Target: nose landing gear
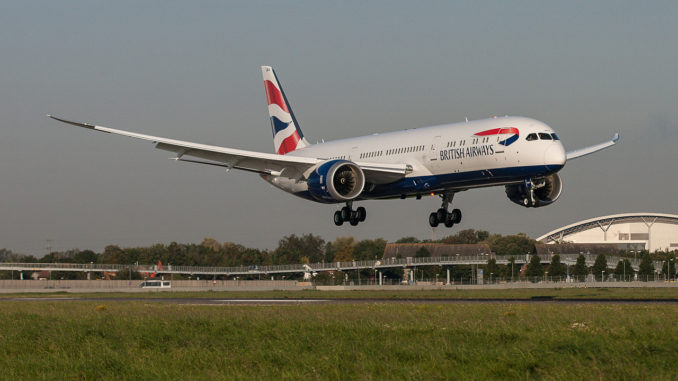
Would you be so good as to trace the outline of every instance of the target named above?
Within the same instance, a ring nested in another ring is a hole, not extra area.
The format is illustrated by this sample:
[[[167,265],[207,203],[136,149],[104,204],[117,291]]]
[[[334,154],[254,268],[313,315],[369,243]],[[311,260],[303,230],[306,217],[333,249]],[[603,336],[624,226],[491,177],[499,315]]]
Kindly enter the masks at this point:
[[[449,228],[461,221],[462,215],[460,209],[454,209],[450,212],[448,211],[448,207],[452,202],[454,196],[454,192],[449,192],[441,194],[442,202],[442,206],[437,211],[433,212],[429,215],[429,223],[431,227],[436,227],[441,223]]]
[[[365,221],[366,217],[366,209],[363,207],[359,207],[354,211],[352,208],[352,201],[348,201],[345,206],[340,210],[335,212],[333,218],[335,225],[340,226],[345,222],[349,222],[353,226],[357,226],[361,222]]]

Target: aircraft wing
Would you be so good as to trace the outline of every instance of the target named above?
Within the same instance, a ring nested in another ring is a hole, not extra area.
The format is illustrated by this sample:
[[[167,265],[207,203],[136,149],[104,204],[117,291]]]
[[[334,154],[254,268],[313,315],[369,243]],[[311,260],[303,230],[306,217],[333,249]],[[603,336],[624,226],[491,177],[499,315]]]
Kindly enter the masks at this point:
[[[592,146],[571,151],[567,152],[566,156],[567,160],[569,160],[591,154],[609,147],[615,145],[620,138],[620,134],[616,133],[612,140]]]
[[[155,142],[155,148],[176,153],[176,160],[224,167],[277,176],[296,177],[301,178],[305,172],[324,160],[317,158],[257,152],[202,144],[192,142],[170,139],[109,128],[92,124],[69,121],[48,114],[50,118],[61,122],[93,130]],[[396,181],[405,176],[411,170],[410,166],[403,164],[365,163],[357,163],[364,170],[367,181],[379,184]],[[210,161],[201,161],[183,158],[184,155]]]

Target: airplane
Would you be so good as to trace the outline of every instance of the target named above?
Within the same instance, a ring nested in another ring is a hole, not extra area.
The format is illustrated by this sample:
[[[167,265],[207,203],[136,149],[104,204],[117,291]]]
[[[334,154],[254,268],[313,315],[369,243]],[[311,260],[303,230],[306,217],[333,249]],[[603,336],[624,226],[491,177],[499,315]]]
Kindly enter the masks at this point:
[[[273,136],[275,153],[258,152],[164,138],[71,121],[48,115],[57,121],[85,128],[154,142],[156,148],[176,153],[175,160],[258,173],[265,181],[282,190],[305,199],[321,203],[346,205],[334,213],[333,220],[337,227],[348,221],[353,227],[366,220],[366,209],[362,206],[352,209],[355,202],[366,200],[404,199],[438,195],[442,201],[441,207],[429,214],[428,224],[434,228],[441,224],[448,228],[460,223],[462,216],[460,209],[449,210],[456,193],[482,187],[503,186],[509,200],[524,207],[543,207],[556,201],[562,192],[562,181],[558,173],[569,160],[591,154],[616,144],[620,134],[615,134],[612,140],[582,149],[566,152],[556,132],[543,122],[527,117],[507,116],[397,131],[312,144],[305,138],[276,73],[271,66],[261,66]]]

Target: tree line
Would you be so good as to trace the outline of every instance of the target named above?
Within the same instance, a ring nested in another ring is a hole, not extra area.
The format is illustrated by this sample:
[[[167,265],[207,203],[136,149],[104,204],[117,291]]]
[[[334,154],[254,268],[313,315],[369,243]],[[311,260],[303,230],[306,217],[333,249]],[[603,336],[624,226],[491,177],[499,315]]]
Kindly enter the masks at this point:
[[[200,244],[184,244],[173,242],[169,244],[157,244],[147,247],[122,248],[116,245],[109,245],[100,253],[89,250],[74,249],[60,252],[52,252],[40,257],[15,253],[7,249],[0,249],[0,262],[53,263],[139,264],[146,265],[161,262],[166,265],[229,267],[242,266],[282,265],[287,264],[371,260],[382,258],[387,241],[381,238],[357,240],[353,237],[339,237],[332,241],[325,241],[322,237],[311,234],[291,234],[280,239],[276,248],[272,250],[251,248],[232,242],[220,242],[212,238],[205,238]],[[436,241],[422,240],[415,237],[403,237],[395,242],[402,243],[488,244],[492,252],[509,259],[509,265],[499,265],[491,258],[486,265],[482,265],[486,278],[516,279],[520,273],[520,268],[515,263],[515,258],[534,253],[536,241],[524,234],[508,235],[491,234],[483,230],[466,229]],[[621,277],[633,274],[630,261],[625,259],[616,264],[614,268],[609,268],[604,255],[599,255],[594,265],[588,269],[584,262],[584,256],[580,255],[576,265],[570,269],[570,275],[584,277],[590,274],[598,279],[610,274]],[[556,254],[549,266],[540,265],[538,256],[533,255],[523,275],[530,277],[541,277],[557,278],[567,276],[567,269]],[[662,253],[649,253],[645,250],[641,255],[642,261],[638,276],[647,277],[654,275],[653,260],[667,261],[672,265],[663,267],[662,273],[676,274],[675,267],[676,252]],[[447,270],[437,266],[428,266],[414,270],[417,277],[429,279],[440,276]],[[452,279],[467,279],[473,277],[474,270],[469,266],[455,266],[450,268]],[[403,278],[402,268],[383,271],[390,279]],[[432,255],[423,247],[415,254],[418,258]],[[619,255],[628,258],[634,257],[629,253],[620,250]],[[367,270],[361,275],[367,277],[377,275]],[[84,274],[71,273],[65,275],[69,278],[76,277]],[[8,278],[8,274],[0,272],[0,278]],[[333,274],[337,278],[347,274]]]
[[[372,260],[382,258],[387,241],[381,238],[357,240],[353,237],[339,237],[332,241],[325,241],[322,237],[311,234],[291,234],[280,239],[276,248],[271,250],[251,248],[232,242],[220,242],[212,238],[205,238],[200,244],[185,244],[173,242],[169,244],[157,244],[147,247],[122,248],[117,245],[109,245],[100,253],[89,250],[74,249],[65,251],[53,251],[41,257],[33,255],[15,253],[7,249],[0,249],[0,262],[47,263],[61,262],[66,263],[133,264],[154,264],[160,261],[165,264],[193,266],[234,266],[273,265],[361,260]],[[415,237],[403,237],[395,243],[426,243],[469,244],[487,243],[497,255],[519,255],[534,252],[535,241],[524,234],[503,236],[485,231],[468,229],[435,241],[419,239]]]
[[[587,277],[592,277],[596,280],[604,280],[612,276],[618,280],[631,280],[635,279],[636,271],[632,268],[632,264],[628,257],[620,260],[612,267],[609,266],[606,256],[602,254],[598,254],[592,267],[586,265],[586,258],[581,253],[578,257],[575,265],[571,267],[569,275],[581,280]],[[642,253],[637,275],[639,280],[651,280],[655,275],[657,270],[665,276],[676,277],[676,251],[671,252],[657,252],[654,256],[647,252]],[[560,255],[554,255],[550,264],[546,267],[541,265],[539,257],[535,255],[531,259],[526,268],[526,276],[536,278],[542,277],[555,278],[563,278],[568,275],[566,265],[560,262]],[[662,261],[662,269],[655,269],[654,264],[655,260]]]

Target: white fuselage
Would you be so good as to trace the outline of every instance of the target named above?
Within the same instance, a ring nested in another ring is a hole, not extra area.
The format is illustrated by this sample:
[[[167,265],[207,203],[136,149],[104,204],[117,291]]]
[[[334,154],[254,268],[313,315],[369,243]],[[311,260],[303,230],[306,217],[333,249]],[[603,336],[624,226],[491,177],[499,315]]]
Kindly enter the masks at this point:
[[[288,155],[329,159],[343,159],[358,163],[406,163],[412,168],[405,178],[390,184],[373,184],[362,193],[361,199],[402,197],[451,190],[462,190],[479,187],[516,183],[528,178],[543,176],[556,172],[564,166],[566,159],[565,150],[551,127],[537,120],[523,117],[497,117],[488,119],[376,134],[315,144],[289,153]],[[265,179],[281,189],[304,197],[304,183],[281,177],[266,176]]]

